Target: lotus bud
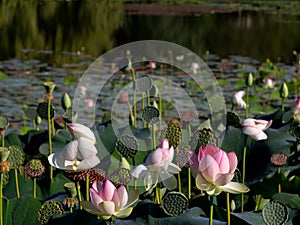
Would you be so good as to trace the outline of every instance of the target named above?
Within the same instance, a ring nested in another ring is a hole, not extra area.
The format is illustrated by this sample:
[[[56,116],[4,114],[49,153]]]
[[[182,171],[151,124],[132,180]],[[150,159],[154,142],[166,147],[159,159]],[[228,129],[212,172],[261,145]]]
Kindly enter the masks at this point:
[[[51,81],[46,81],[48,82],[44,82],[44,84],[43,84],[46,90],[46,93],[52,93],[55,87],[55,83]]]
[[[120,59],[119,65],[119,69],[124,72],[126,71],[130,71],[132,68],[132,64],[130,59],[129,58],[125,58],[121,60]]]
[[[42,121],[42,119],[38,114],[35,120],[36,124],[40,124]]]
[[[284,99],[288,97],[288,88],[285,82],[283,82],[280,88],[279,93],[281,98]]]
[[[251,74],[250,72],[246,78],[245,83],[247,87],[251,87],[253,83],[253,77],[252,72]]]
[[[62,95],[61,103],[64,110],[65,110],[71,107],[72,103],[71,104],[71,100],[68,94],[68,93],[65,92],[63,96]]]

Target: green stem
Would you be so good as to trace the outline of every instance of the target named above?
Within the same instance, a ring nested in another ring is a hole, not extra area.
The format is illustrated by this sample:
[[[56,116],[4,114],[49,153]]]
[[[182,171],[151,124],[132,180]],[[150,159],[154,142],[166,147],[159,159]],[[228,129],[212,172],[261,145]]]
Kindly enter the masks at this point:
[[[158,187],[156,185],[155,190],[156,193],[155,197],[156,195],[156,200],[157,204],[160,204],[160,191]]]
[[[281,108],[284,113],[284,104],[285,98],[282,98],[281,104]]]
[[[246,92],[246,104],[245,115],[245,119],[247,119],[249,114],[249,89],[251,88],[247,87]]]
[[[156,147],[156,141],[155,128],[155,124],[152,125],[153,141],[153,149],[157,148]]]
[[[15,180],[16,190],[17,198],[21,198],[20,197],[19,187],[18,174],[16,167],[14,170],[15,176]]]
[[[134,118],[133,124],[135,128],[136,126],[136,110],[137,112],[136,105],[136,96],[135,81],[135,72],[133,68],[131,68],[132,77],[133,83],[133,120]]]
[[[226,197],[227,203],[227,225],[230,225],[230,210],[231,212],[230,207],[230,195],[227,191],[226,195],[228,196],[226,196],[227,198]]]
[[[86,200],[89,201],[89,174],[87,174],[86,177]]]
[[[3,225],[3,211],[2,207],[3,203],[2,204],[3,196],[3,191],[2,193],[3,189],[3,174],[1,171],[0,178],[0,225]]]
[[[191,169],[192,168],[188,167],[188,199],[191,199]]]
[[[178,191],[181,192],[181,180],[180,171],[178,174]]]
[[[52,137],[51,130],[52,132],[51,119],[51,113],[50,115],[51,111],[50,112],[51,108],[51,100],[48,100],[48,134],[49,150],[49,155],[53,154],[52,153]],[[52,181],[53,177],[53,168],[50,164],[50,178]]]
[[[278,193],[281,193],[281,171],[280,167],[277,168],[278,180]]]
[[[213,196],[210,196],[210,212],[209,221],[209,225],[212,225],[213,223]]]
[[[36,196],[36,178],[33,178],[33,197],[35,200]]]
[[[244,145],[243,154],[243,163],[242,167],[243,165],[242,170],[242,184],[245,184],[246,167],[246,163],[247,147],[247,142],[248,136],[246,136]],[[244,193],[242,193],[241,198],[241,212],[245,211],[244,210]]]
[[[162,128],[162,99],[159,93],[159,129],[161,132]]]
[[[82,198],[80,190],[80,186],[79,182],[76,183],[78,198],[80,206],[80,209],[82,209],[81,202],[82,202]]]

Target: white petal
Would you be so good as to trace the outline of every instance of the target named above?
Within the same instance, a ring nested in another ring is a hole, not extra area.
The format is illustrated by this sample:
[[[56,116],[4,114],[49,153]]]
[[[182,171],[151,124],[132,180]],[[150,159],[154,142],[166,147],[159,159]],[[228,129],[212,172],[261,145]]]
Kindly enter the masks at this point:
[[[97,208],[89,201],[81,201],[80,204],[83,208],[85,210],[89,213],[95,215],[99,215],[101,213],[98,208]]]
[[[126,189],[123,185],[119,187],[117,191],[118,197],[118,209],[120,209],[124,208],[127,203],[128,199],[128,194]]]
[[[101,203],[100,202],[99,207],[100,211],[104,213],[104,215],[111,215],[115,213],[115,203],[112,201],[105,201]]]
[[[175,178],[176,177],[170,174],[168,174],[169,176],[166,175],[166,173],[163,176],[162,174],[161,172],[160,174],[162,181],[163,184],[165,188],[169,189],[167,190],[172,190],[176,188],[177,186],[177,179]],[[163,178],[162,180],[162,175],[163,177]]]
[[[132,171],[131,175],[135,178],[143,178],[146,174],[147,170],[148,171],[147,167],[142,164],[138,166]]]
[[[176,174],[180,172],[181,170],[178,166],[173,163],[170,163],[167,168],[167,172],[171,173],[172,174]]]
[[[77,155],[78,149],[78,141],[72,141],[70,142],[64,147],[60,153],[58,153],[58,157],[59,159],[68,160],[75,160]]]
[[[96,155],[98,151],[94,144],[94,142],[89,139],[82,137],[81,136],[78,140],[78,148],[79,152],[78,153],[78,157],[81,157],[81,159],[86,159]]]
[[[134,208],[131,207],[127,208],[117,212],[117,213],[114,214],[115,217],[120,218],[124,218],[128,217],[131,213],[133,209]]]
[[[131,206],[138,201],[139,197],[139,192],[136,190],[129,190],[128,193],[128,199],[127,203],[125,207],[123,207],[123,209],[127,208]]]
[[[94,167],[98,164],[100,163],[100,159],[96,156],[94,156],[88,159],[85,159],[79,163],[78,168],[77,166],[77,171],[79,171],[93,168]]]
[[[144,184],[146,191],[148,191],[157,185],[158,180],[158,176],[156,172],[152,173],[151,172],[147,172],[144,178]]]
[[[96,142],[96,139],[94,134],[92,130],[86,126],[85,126],[81,124],[76,123],[72,123],[68,125],[69,129],[74,136],[78,139],[78,138],[83,137],[87,138],[93,141],[94,142]]]
[[[236,182],[231,182],[223,186],[219,186],[219,188],[226,192],[228,192],[234,194],[239,194],[248,192],[250,190],[246,185]]]

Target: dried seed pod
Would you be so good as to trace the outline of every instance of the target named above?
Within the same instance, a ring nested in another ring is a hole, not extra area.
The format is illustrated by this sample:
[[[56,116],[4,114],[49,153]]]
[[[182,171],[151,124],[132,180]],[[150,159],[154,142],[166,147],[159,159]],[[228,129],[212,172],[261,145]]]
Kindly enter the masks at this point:
[[[39,208],[38,215],[38,219],[42,224],[46,224],[49,220],[51,216],[56,215],[60,215],[64,213],[63,207],[61,203],[58,201],[57,201],[51,200],[53,201],[48,201],[44,202],[40,209]]]
[[[106,175],[104,170],[100,169],[90,169],[89,172],[89,183],[92,184],[96,181],[98,181],[102,182],[106,179]]]
[[[126,185],[130,182],[131,178],[130,170],[124,168],[120,168],[115,170],[108,176],[108,178],[115,186]]]
[[[150,124],[154,124],[158,121],[159,117],[159,111],[156,107],[152,106],[148,106],[146,107],[142,110],[141,117],[143,120],[144,121]]]
[[[45,167],[42,163],[41,160],[37,159],[31,159],[25,166],[25,168],[26,174],[32,178],[34,178],[42,176],[45,171]]]
[[[271,158],[271,162],[274,166],[281,167],[285,165],[286,165],[288,159],[288,155],[284,153],[276,153],[272,155]]]

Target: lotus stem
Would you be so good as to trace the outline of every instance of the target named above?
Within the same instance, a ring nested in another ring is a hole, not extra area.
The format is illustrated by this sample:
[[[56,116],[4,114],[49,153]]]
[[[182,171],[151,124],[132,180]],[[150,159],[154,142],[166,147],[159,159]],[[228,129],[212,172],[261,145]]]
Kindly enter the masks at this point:
[[[281,193],[281,171],[280,167],[277,167],[278,181],[278,193]]]
[[[246,104],[245,115],[245,119],[247,119],[249,114],[249,93],[250,89],[248,86],[246,89],[246,100],[245,98],[246,102],[245,100]]]
[[[281,109],[284,113],[284,106],[285,98],[282,98],[281,105]]]
[[[147,93],[147,105],[150,106],[150,95],[148,90]]]
[[[180,171],[178,174],[178,191],[181,192],[181,180]]]
[[[230,211],[231,213],[230,204],[230,193],[227,192],[226,194],[227,196],[226,195],[227,207],[227,225],[230,225]]]
[[[155,128],[155,124],[152,125],[153,141],[153,149],[157,148],[156,147],[156,141]]]
[[[191,170],[189,166],[188,169],[188,199],[191,199]]]
[[[160,204],[160,191],[158,187],[156,185],[155,190],[156,194],[155,192],[156,200],[157,204]]]
[[[76,183],[78,198],[80,206],[80,209],[82,209],[81,202],[82,202],[82,198],[80,190],[80,186],[79,182]]]
[[[87,174],[86,177],[86,200],[89,201],[89,174]]]
[[[33,178],[33,198],[36,199],[36,178]]]
[[[247,149],[247,145],[246,147],[248,136],[246,136],[244,146],[243,153],[243,157],[242,172],[242,184],[245,184],[245,180],[246,166],[246,161]],[[244,193],[242,193],[241,196],[241,212],[245,211],[244,210]]]
[[[210,196],[210,212],[209,221],[209,225],[213,225],[213,196]]]
[[[2,209],[3,201],[3,172],[1,172],[0,175],[0,225],[3,225],[3,207]]]
[[[137,112],[136,105],[136,96],[135,81],[135,72],[133,68],[131,68],[132,77],[133,83],[133,120],[134,118],[133,124],[135,128],[136,126],[136,110]]]
[[[159,130],[162,130],[162,99],[160,93],[159,93],[158,97],[159,95],[159,114],[160,112],[159,119]]]
[[[52,100],[48,99],[48,134],[49,150],[49,155],[53,154],[52,153],[52,133],[51,135],[52,131],[51,118],[51,101]],[[53,168],[50,164],[50,178],[52,181],[53,177]]]
[[[16,190],[17,198],[20,198],[19,186],[18,177],[18,173],[16,167],[14,170],[15,176],[15,180]]]

